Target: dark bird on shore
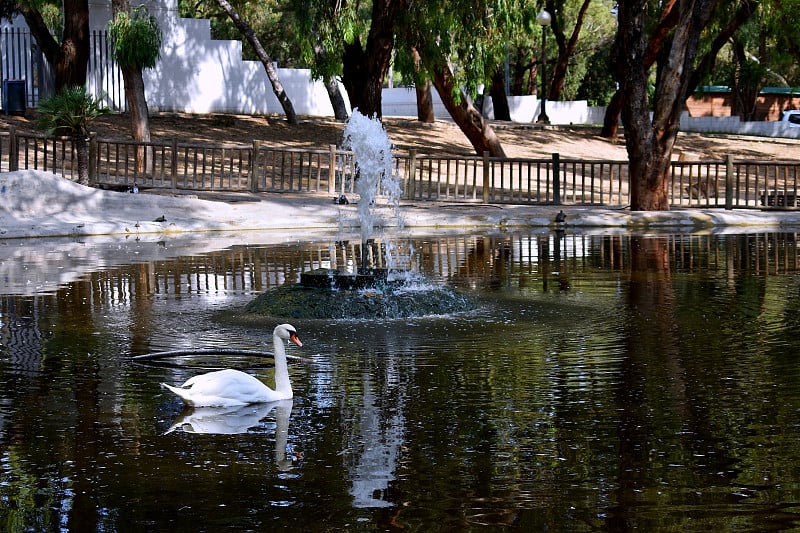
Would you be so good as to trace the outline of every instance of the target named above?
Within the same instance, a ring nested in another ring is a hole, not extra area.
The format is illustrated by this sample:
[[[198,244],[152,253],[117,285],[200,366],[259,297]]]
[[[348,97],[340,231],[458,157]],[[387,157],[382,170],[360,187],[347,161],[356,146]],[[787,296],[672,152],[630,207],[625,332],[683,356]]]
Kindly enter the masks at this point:
[[[558,214],[555,217],[555,222],[557,223],[561,223],[565,222],[566,218],[566,214],[561,209]]]
[[[154,222],[165,222],[166,220],[166,219],[165,215],[163,215],[154,220]]]

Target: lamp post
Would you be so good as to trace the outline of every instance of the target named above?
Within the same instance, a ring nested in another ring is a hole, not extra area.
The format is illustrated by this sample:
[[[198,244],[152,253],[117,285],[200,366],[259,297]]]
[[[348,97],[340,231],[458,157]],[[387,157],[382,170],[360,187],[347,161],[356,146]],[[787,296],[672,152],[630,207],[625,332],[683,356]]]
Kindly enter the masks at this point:
[[[541,110],[537,123],[549,124],[549,119],[546,113],[547,87],[546,66],[546,29],[551,24],[552,18],[548,11],[542,9],[537,16],[537,22],[542,28],[542,87]]]

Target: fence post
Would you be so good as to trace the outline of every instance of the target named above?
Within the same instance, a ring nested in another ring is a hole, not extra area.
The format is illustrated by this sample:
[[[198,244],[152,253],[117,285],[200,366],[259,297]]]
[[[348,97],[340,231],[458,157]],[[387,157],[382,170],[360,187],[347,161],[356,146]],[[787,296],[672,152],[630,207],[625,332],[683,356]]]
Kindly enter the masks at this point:
[[[249,182],[249,188],[252,193],[258,192],[258,159],[261,143],[259,140],[253,140],[252,145],[252,149]]]
[[[415,199],[416,173],[416,164],[417,150],[413,148],[409,150],[409,166],[408,189],[408,199]]]
[[[336,191],[335,187],[336,177],[336,144],[330,144],[329,147],[330,158],[329,161],[329,167],[328,190],[329,194],[334,195]]]
[[[19,170],[19,154],[18,139],[16,133],[16,127],[10,125],[9,130],[10,135],[9,138],[9,171],[15,171]]]
[[[726,157],[725,201],[725,210],[732,210],[733,206],[734,173],[733,156],[732,154],[727,154]]]
[[[97,181],[98,152],[97,145],[97,136],[96,132],[90,132],[89,137],[89,146],[88,177],[90,186],[95,186]]]
[[[490,179],[489,156],[489,152],[484,150],[483,155],[483,186],[482,197],[483,203],[489,203],[490,199]]]
[[[553,153],[552,156],[553,187],[553,201],[555,205],[561,205],[560,177],[560,153]]]
[[[171,185],[173,190],[177,188],[178,164],[178,140],[176,136],[172,140],[171,168]]]

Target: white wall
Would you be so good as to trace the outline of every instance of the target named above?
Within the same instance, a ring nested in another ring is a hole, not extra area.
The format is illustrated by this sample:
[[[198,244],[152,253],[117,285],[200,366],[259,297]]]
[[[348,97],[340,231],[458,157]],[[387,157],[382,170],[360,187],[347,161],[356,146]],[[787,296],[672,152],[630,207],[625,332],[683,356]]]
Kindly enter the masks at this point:
[[[215,40],[211,38],[210,21],[205,19],[189,19],[177,17],[177,0],[147,0],[148,11],[159,20],[163,36],[161,57],[155,68],[144,71],[146,99],[152,112],[167,111],[198,113],[225,112],[249,114],[282,113],[282,107],[275,96],[264,68],[260,62],[242,60],[242,42],[234,40]],[[309,70],[278,69],[279,78],[299,115],[334,115],[324,84],[311,80]],[[111,0],[90,0],[90,27],[95,30],[104,30],[111,16]],[[344,87],[340,88],[347,103]]]
[[[417,113],[416,92],[414,88],[385,88],[382,92],[382,112],[384,116],[391,117],[408,117],[416,119]],[[432,98],[435,118],[440,119],[450,117],[436,90],[432,88]]]
[[[690,117],[686,111],[681,117],[680,126],[681,131],[687,131],[703,133],[716,133],[750,135],[768,137],[775,137],[800,139],[800,127],[790,127],[787,122],[775,121],[762,121],[742,122],[739,117]]]

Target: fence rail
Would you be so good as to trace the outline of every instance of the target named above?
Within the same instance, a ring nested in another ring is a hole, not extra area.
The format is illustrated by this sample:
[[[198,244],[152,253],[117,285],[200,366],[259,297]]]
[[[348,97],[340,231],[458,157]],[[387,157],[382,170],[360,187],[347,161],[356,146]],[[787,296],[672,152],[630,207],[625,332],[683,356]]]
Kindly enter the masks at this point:
[[[270,146],[258,141],[248,144],[193,144],[174,141],[141,143],[130,141],[93,139],[90,143],[90,182],[97,186],[119,189],[136,187],[200,191],[294,192],[338,195],[352,193],[357,175],[352,153],[331,146],[326,149],[302,149]],[[562,159],[558,153],[547,159],[494,158],[487,156],[420,155],[413,151],[395,155],[395,172],[403,184],[404,198],[414,200],[571,205],[595,205],[624,206],[630,203],[628,162],[620,161]],[[729,158],[717,161],[676,161],[672,163],[669,190],[671,205],[681,207],[788,209],[800,207],[800,161],[740,161]],[[39,169],[73,179],[77,173],[76,156],[69,138],[17,132],[14,128],[0,132],[0,170]]]

